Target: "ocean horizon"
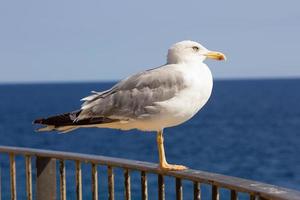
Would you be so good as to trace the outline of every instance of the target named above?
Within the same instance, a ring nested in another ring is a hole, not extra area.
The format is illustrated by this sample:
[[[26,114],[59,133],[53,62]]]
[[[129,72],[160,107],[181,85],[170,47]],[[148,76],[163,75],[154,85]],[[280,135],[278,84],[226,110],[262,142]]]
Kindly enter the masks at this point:
[[[48,84],[81,84],[110,83],[114,84],[118,82],[123,79],[102,79],[100,80],[37,80],[29,81],[23,80],[25,81],[1,81],[0,79],[0,85],[30,85],[43,84],[41,85]],[[276,81],[284,80],[282,81],[289,80],[300,80],[300,76],[257,76],[253,77],[252,76],[248,77],[224,77],[214,78],[214,82],[225,81]]]

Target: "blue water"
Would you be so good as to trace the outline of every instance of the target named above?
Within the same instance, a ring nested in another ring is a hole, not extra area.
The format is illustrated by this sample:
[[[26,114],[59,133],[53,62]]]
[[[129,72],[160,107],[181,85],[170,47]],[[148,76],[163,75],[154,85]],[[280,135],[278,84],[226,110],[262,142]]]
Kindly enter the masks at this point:
[[[300,80],[236,80],[232,81],[216,81],[211,99],[205,107],[191,120],[177,127],[165,129],[165,141],[167,157],[170,163],[183,164],[192,168],[255,180],[286,187],[300,190]],[[109,88],[113,83],[78,83],[74,84],[50,84],[0,85],[0,145],[9,145],[104,155],[153,162],[157,162],[156,134],[147,134],[137,131],[122,132],[117,130],[99,129],[81,129],[68,134],[38,134],[33,131],[32,120],[40,117],[77,109],[80,105],[79,99],[89,94],[90,90],[100,90]],[[2,167],[2,199],[8,199],[9,188],[6,156],[0,155],[0,160]],[[22,158],[18,158],[18,170],[17,174],[19,197],[24,197],[24,175],[22,171],[23,162]],[[74,192],[74,179],[72,163],[68,163],[67,179],[68,191],[71,198]],[[99,172],[100,197],[105,197],[106,170],[100,167]],[[133,199],[139,199],[139,174],[133,174],[132,181]],[[121,200],[123,195],[122,184],[122,179],[116,177],[116,198]],[[84,170],[84,183],[88,183],[90,179],[89,165],[85,165]],[[173,199],[173,195],[168,193],[174,189],[172,180],[167,179],[172,185],[166,188],[169,199]],[[150,187],[150,199],[156,199],[156,187]],[[191,184],[186,182],[185,195],[189,200]],[[85,199],[91,194],[88,184],[83,187]],[[156,184],[156,177],[149,177],[149,185]],[[116,170],[118,176],[123,172]]]

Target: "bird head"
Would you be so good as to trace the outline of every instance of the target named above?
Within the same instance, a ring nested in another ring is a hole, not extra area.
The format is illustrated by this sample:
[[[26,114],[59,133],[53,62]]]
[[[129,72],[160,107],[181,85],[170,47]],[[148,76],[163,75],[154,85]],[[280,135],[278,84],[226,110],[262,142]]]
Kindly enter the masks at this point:
[[[226,58],[224,54],[219,52],[209,50],[197,42],[186,40],[187,41],[183,41],[176,43],[170,47],[168,51],[167,60],[168,64],[186,63],[193,62],[202,62],[207,58],[209,58],[217,60],[226,60]]]

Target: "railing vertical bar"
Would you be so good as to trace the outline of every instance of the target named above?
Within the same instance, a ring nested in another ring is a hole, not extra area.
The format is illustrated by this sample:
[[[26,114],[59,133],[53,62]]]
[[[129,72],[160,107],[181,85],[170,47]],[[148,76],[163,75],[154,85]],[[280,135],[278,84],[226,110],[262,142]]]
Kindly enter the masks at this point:
[[[250,194],[250,198],[248,199],[252,200],[256,200],[256,196],[252,194]]]
[[[2,188],[1,179],[1,173],[2,175],[1,170],[1,162],[0,164],[0,200],[2,199],[2,191],[1,193],[2,189],[1,188]]]
[[[125,200],[131,200],[131,188],[130,177],[130,173],[128,169],[124,169],[124,180],[125,192],[124,196],[125,194]]]
[[[219,200],[219,190],[218,186],[214,185],[212,185],[212,200]]]
[[[81,163],[80,161],[76,161],[75,166],[76,164],[76,199],[78,200],[82,200],[82,178]]]
[[[160,174],[158,174],[158,199],[161,200],[165,200],[165,187],[164,180],[164,176]]]
[[[270,200],[272,199],[268,199],[260,196],[256,196],[256,200]]]
[[[57,182],[56,177],[56,159],[47,157],[41,157],[37,156],[36,159],[36,200],[56,200],[57,198],[57,194],[56,196],[57,191],[57,187],[56,186]]]
[[[231,200],[238,200],[238,195],[236,190],[231,190]]]
[[[183,193],[182,182],[180,178],[176,178],[176,200],[182,200],[183,198]]]
[[[111,200],[114,200],[114,177],[113,168],[110,166],[108,166],[108,184],[109,198],[107,199]]]
[[[26,178],[26,190],[27,200],[32,200],[32,167],[31,156],[25,156],[25,162]]]
[[[142,171],[141,174],[141,194],[142,200],[148,200],[148,195],[147,180],[147,176],[145,171]]]
[[[201,190],[200,183],[196,182],[194,182],[193,186],[194,184],[194,200],[201,200]]]
[[[60,199],[62,200],[66,200],[66,175],[65,166],[65,162],[64,160],[60,160],[59,163],[60,180]]]
[[[10,158],[10,177],[11,193],[11,200],[15,200],[17,199],[16,188],[16,171],[15,156],[12,152],[9,156]]]
[[[98,180],[97,165],[93,163],[92,164],[92,199],[94,200],[98,200]]]

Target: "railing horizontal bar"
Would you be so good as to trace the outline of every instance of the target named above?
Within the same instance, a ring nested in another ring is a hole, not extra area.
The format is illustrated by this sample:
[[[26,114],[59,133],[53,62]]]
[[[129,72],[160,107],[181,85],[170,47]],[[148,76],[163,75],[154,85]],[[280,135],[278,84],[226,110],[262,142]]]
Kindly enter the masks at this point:
[[[125,197],[125,200],[131,200],[131,186],[130,177],[130,173],[128,169],[124,169],[124,180],[125,194],[124,193]]]
[[[92,199],[94,200],[98,200],[98,178],[97,165],[93,163],[92,164]]]
[[[75,166],[76,164],[76,176],[75,174],[76,180],[76,200],[82,200],[82,174],[81,165],[80,161],[76,161]]]
[[[194,200],[201,200],[201,190],[200,183],[196,182],[195,181],[193,185],[194,191]]]
[[[32,200],[32,167],[31,156],[26,156],[25,158],[25,162],[26,178],[26,190],[27,200]]]
[[[219,174],[212,173],[195,170],[173,171],[161,171],[156,164],[145,162],[114,158],[102,156],[73,153],[62,152],[56,151],[40,150],[28,148],[10,147],[0,146],[0,152],[19,154],[26,155],[48,157],[67,160],[78,160],[82,162],[88,162],[115,167],[125,168],[133,170],[145,171],[148,173],[152,173],[161,174],[178,178],[185,179],[197,182],[216,185],[216,186],[229,189],[261,196],[268,199],[281,199],[298,200],[300,195],[299,191],[289,189],[263,183],[234,177],[227,176]]]
[[[165,200],[165,189],[164,176],[160,174],[158,174],[158,199],[161,200]]]
[[[141,174],[141,196],[142,200],[148,200],[148,195],[147,180],[147,176],[145,171],[142,171]]]
[[[16,172],[15,155],[12,153],[11,152],[9,156],[10,158],[10,177],[11,193],[11,200],[15,200],[17,199],[16,188]]]
[[[114,175],[113,168],[110,166],[108,166],[108,188],[109,194],[108,199],[110,200],[114,200]]]
[[[64,160],[60,160],[59,163],[60,180],[60,200],[66,200],[66,175],[65,164]]]
[[[182,200],[183,198],[183,193],[182,182],[180,178],[176,178],[176,200]]]

